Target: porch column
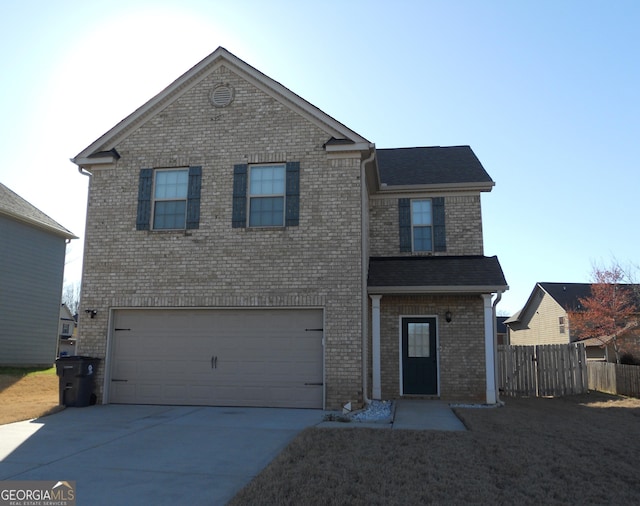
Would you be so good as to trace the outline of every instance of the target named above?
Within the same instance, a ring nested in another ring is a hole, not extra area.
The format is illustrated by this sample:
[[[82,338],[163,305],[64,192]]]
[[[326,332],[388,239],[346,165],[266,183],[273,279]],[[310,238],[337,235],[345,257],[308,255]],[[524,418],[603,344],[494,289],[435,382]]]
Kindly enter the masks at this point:
[[[383,295],[370,295],[372,302],[372,398],[375,400],[381,400],[381,395],[380,350],[380,301]]]
[[[486,379],[486,404],[495,404],[497,400],[495,368],[494,331],[494,322],[492,302],[492,294],[482,294],[484,305],[484,329],[485,349]]]

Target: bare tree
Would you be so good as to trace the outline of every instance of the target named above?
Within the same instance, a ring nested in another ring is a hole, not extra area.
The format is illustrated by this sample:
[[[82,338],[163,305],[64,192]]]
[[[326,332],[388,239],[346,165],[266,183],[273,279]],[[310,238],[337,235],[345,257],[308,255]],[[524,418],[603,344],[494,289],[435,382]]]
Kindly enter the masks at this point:
[[[70,283],[65,285],[63,289],[62,297],[62,301],[69,309],[73,315],[77,314],[78,312],[80,301],[80,285],[79,281],[74,283]]]

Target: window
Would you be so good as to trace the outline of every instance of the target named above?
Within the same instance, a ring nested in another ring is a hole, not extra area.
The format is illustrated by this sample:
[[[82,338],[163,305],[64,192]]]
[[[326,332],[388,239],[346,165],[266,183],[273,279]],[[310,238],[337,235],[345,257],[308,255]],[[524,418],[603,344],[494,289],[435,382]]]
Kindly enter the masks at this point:
[[[408,323],[408,357],[430,357],[430,336],[429,323]]]
[[[239,228],[253,227],[255,228],[299,226],[299,208],[300,192],[299,188],[300,162],[288,162],[287,163],[255,165],[239,164],[234,166],[233,181],[233,195],[232,228]]]
[[[399,227],[399,242],[400,252],[446,252],[445,207],[445,197],[435,197],[428,199],[412,199],[404,198],[398,199]]]
[[[188,170],[156,170],[155,176],[153,214],[153,229],[184,229],[186,225],[186,213],[188,190]]]
[[[71,334],[70,333],[70,324],[66,323],[65,322],[62,326],[62,334],[67,335]]]
[[[565,332],[565,317],[559,317],[559,332],[560,334],[564,334]]]
[[[195,229],[199,228],[201,179],[202,171],[200,166],[185,168],[157,169],[144,169],[140,170],[137,218],[136,226],[137,230],[174,230]]]
[[[267,166],[251,166],[249,176],[249,227],[257,227],[284,226],[285,192],[285,165],[269,165]]]
[[[431,200],[413,200],[411,203],[412,237],[413,251],[433,251],[432,225],[432,213]]]

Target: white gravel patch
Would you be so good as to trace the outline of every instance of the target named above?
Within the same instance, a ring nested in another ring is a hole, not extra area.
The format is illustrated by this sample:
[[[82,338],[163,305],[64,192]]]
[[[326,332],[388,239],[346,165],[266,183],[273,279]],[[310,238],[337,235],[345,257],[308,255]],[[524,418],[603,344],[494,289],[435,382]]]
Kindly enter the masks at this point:
[[[349,416],[352,421],[361,422],[371,422],[391,420],[393,412],[393,401],[381,401],[373,400],[364,409],[354,413]]]

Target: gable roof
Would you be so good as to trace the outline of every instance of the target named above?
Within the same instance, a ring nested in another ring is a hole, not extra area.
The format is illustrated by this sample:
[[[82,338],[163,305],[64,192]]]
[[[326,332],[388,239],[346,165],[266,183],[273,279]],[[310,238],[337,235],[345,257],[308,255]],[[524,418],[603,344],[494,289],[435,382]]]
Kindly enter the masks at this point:
[[[400,187],[411,185],[433,186],[438,185],[449,185],[477,187],[484,191],[490,191],[495,184],[469,146],[461,146],[441,147],[424,147],[385,149],[376,149],[381,185]]]
[[[159,93],[75,156],[72,161],[81,167],[89,167],[104,163],[111,163],[110,152],[135,129],[141,126],[177,100],[187,91],[191,89],[221,66],[224,65],[258,88],[294,110],[326,131],[329,137],[351,141],[349,146],[342,145],[338,148],[369,150],[373,145],[363,137],[328,115],[287,88],[246,63],[222,47],[218,47],[215,51],[197,64]],[[106,156],[96,157],[97,152]]]
[[[75,235],[24,199],[4,185],[0,182],[0,215],[4,215],[67,239],[78,239]]]
[[[371,257],[369,265],[368,285],[370,293],[489,293],[508,290],[508,286],[503,272],[496,256],[489,257],[481,256],[415,256],[411,257]]]
[[[564,309],[580,309],[579,299],[589,297],[591,294],[591,283],[557,283],[541,282],[537,284],[546,292]]]

